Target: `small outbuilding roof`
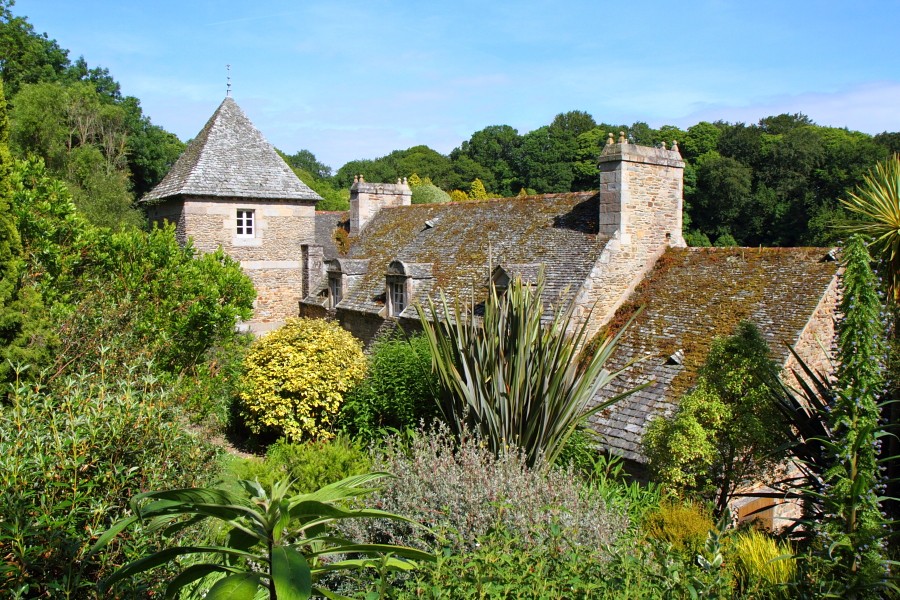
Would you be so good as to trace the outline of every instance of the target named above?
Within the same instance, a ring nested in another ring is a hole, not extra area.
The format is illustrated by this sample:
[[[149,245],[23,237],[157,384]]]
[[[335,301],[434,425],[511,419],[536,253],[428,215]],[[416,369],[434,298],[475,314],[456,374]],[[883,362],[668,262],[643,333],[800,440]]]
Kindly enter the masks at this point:
[[[188,146],[164,179],[141,200],[145,202],[157,201],[176,196],[208,196],[295,201],[299,200],[318,201],[321,197],[299,179],[231,97],[226,97],[198,135]]]

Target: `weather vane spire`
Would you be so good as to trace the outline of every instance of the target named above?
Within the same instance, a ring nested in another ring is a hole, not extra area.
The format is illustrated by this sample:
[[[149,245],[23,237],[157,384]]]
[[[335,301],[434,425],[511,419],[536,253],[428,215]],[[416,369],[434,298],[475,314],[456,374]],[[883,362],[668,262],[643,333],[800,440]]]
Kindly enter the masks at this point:
[[[227,75],[227,85],[226,96],[229,97],[231,96],[231,82],[230,69],[231,65],[227,63],[226,67]]]

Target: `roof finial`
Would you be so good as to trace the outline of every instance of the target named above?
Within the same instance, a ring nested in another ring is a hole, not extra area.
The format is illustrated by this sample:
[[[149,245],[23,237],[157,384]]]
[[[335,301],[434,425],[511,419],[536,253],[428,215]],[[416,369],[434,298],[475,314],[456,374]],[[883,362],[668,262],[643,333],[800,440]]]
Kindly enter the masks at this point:
[[[231,89],[230,64],[226,64],[227,76],[227,86],[226,97],[230,97],[231,95]]]

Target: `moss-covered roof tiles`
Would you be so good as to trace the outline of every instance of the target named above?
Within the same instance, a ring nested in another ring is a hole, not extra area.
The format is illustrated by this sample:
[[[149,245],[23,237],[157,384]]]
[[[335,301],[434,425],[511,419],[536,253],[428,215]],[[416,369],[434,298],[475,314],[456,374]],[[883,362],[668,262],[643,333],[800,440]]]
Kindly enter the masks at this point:
[[[786,344],[794,345],[836,275],[837,263],[822,260],[828,249],[814,248],[721,248],[693,249],[667,249],[650,274],[618,312],[610,324],[611,330],[620,327],[640,305],[644,308],[624,334],[610,367],[618,370],[637,358],[643,360],[628,368],[601,396],[609,397],[644,382],[655,380],[653,384],[596,415],[592,421],[612,450],[632,460],[643,461],[640,444],[646,426],[653,417],[671,411],[678,398],[694,384],[698,368],[703,364],[714,337],[730,335],[741,320],[748,319],[757,325],[767,340],[776,360],[783,365],[788,355]],[[684,354],[675,360],[668,359],[679,350]]]
[[[549,302],[569,302],[588,275],[607,239],[598,235],[599,195],[593,192],[584,192],[472,202],[416,205],[383,209],[365,227],[359,238],[353,240],[347,257],[370,260],[368,272],[352,290],[346,290],[340,308],[376,313],[382,309],[386,272],[391,261],[398,260],[408,264],[431,264],[434,278],[424,282],[414,301],[420,301],[442,289],[450,298],[468,301],[474,289],[475,302],[481,301],[486,293],[491,268],[500,264],[543,263],[546,270],[545,300]],[[403,316],[415,316],[414,308],[409,306]]]

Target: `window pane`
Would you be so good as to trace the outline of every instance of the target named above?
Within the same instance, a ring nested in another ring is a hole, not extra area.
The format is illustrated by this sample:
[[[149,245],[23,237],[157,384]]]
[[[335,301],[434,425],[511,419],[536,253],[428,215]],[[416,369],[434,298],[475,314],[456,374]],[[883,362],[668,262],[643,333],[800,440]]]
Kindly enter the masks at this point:
[[[237,235],[249,236],[253,236],[253,227],[254,211],[250,210],[237,210],[236,215],[236,231]]]
[[[392,312],[396,315],[401,313],[405,307],[405,285],[402,283],[395,283],[397,282],[391,284],[391,294]]]

